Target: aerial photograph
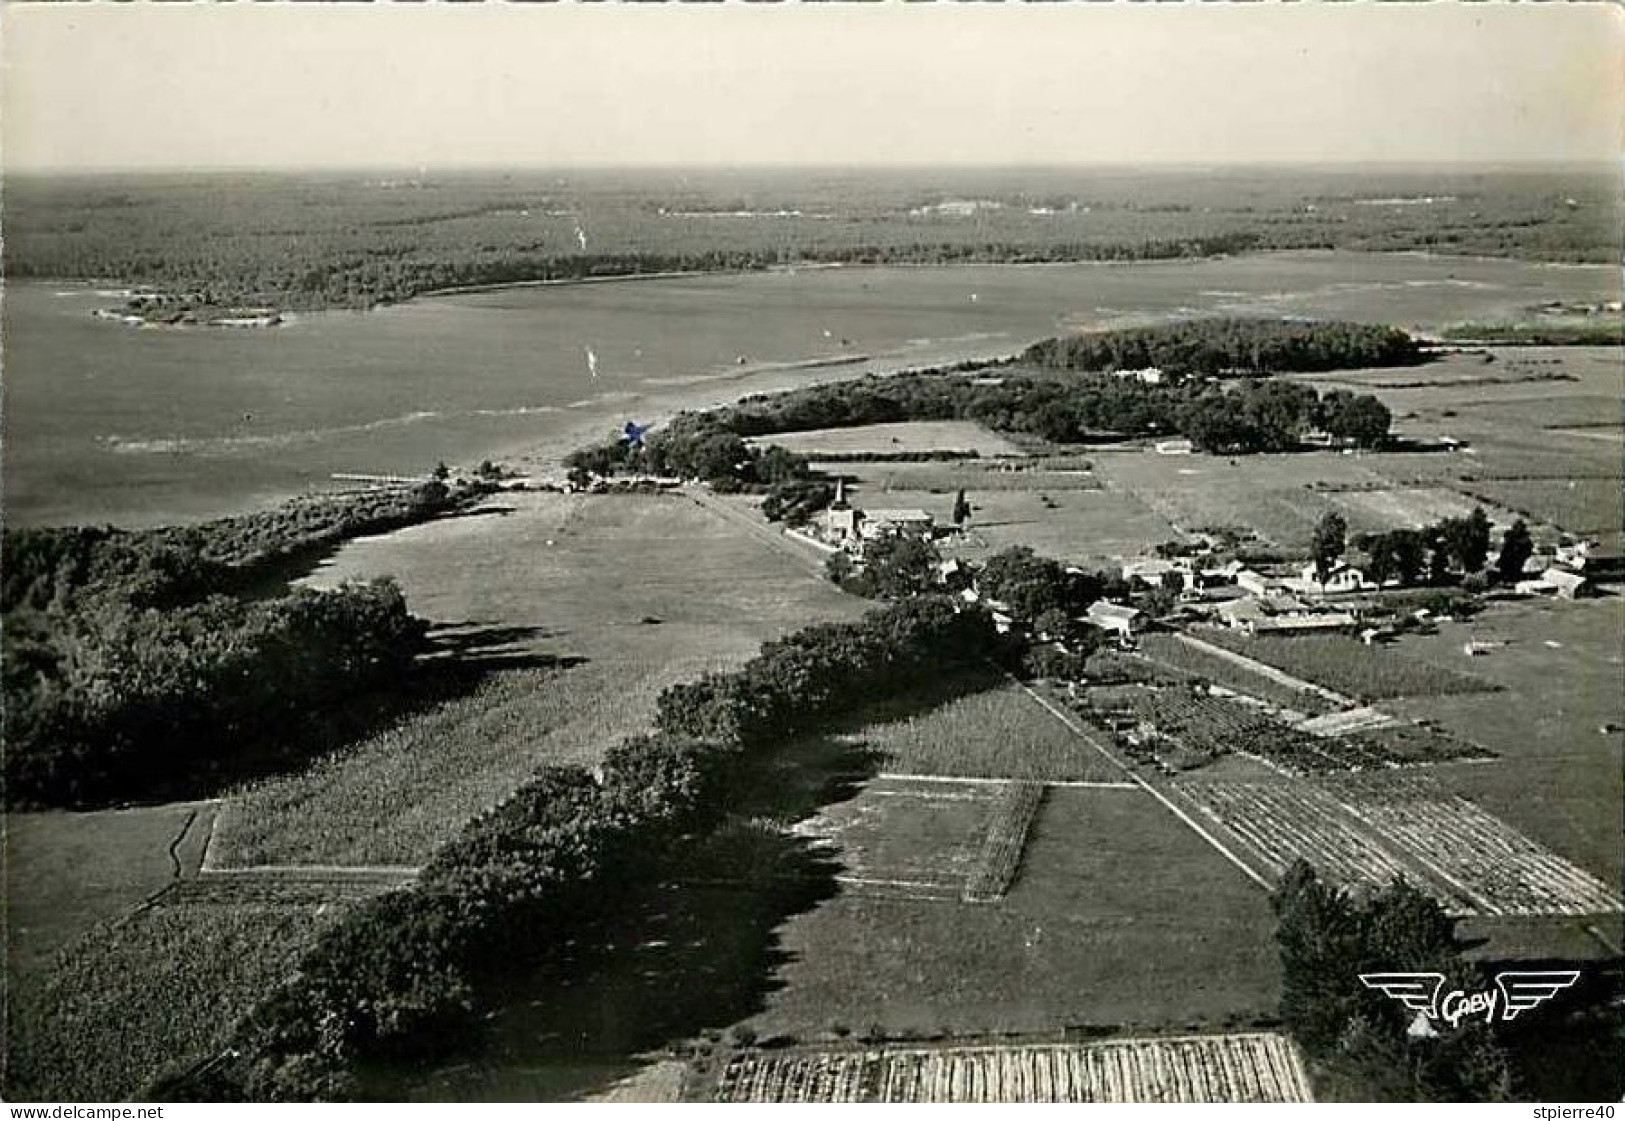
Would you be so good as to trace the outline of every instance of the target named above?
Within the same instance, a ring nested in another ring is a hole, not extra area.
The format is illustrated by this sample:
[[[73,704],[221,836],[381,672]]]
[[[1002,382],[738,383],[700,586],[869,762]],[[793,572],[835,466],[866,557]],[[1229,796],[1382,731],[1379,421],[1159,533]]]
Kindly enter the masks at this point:
[[[419,1103],[446,1117],[480,1103],[1619,1103],[1625,1094],[1625,10],[1614,4],[902,4],[8,5],[0,13],[0,637],[4,965],[0,1100],[56,1107],[11,1116],[183,1118],[224,1103]]]

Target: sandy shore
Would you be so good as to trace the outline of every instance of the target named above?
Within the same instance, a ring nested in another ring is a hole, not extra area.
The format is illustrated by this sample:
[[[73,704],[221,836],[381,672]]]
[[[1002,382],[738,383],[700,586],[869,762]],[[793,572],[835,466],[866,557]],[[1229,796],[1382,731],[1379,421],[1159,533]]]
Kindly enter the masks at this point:
[[[577,418],[542,437],[505,443],[486,457],[539,477],[563,474],[562,459],[579,448],[616,437],[628,420],[659,426],[683,411],[700,411],[732,404],[747,396],[780,392],[801,387],[943,366],[969,360],[988,361],[1011,357],[1027,346],[1026,340],[1013,347],[1006,341],[987,339],[976,345],[946,343],[938,347],[838,360],[812,359],[806,361],[747,365],[734,371],[683,378],[609,400],[569,409]]]

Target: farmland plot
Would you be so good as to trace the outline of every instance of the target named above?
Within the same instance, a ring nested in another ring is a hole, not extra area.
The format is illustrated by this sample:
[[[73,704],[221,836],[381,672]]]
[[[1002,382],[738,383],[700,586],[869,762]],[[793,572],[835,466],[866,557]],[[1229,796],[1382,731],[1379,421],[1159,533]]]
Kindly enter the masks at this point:
[[[1369,647],[1344,635],[1242,636],[1215,628],[1202,631],[1202,639],[1341,693],[1367,700],[1489,691],[1499,687],[1484,679],[1411,657],[1391,647]]]
[[[1331,701],[1309,690],[1296,688],[1252,670],[1241,664],[1181,640],[1177,635],[1151,633],[1138,638],[1140,653],[1160,666],[1181,672],[1305,715],[1314,716],[1334,711]]]
[[[1601,881],[1465,799],[1423,781],[1344,780],[1331,785],[1340,801],[1359,819],[1404,848],[1453,892],[1469,900],[1471,912],[1492,915],[1579,914],[1615,913],[1625,909],[1619,894]]]
[[[719,1100],[733,1102],[1028,1103],[1133,1102],[1300,1102],[1312,1100],[1307,1078],[1292,1044],[1277,1034],[1258,1034],[1132,1039],[1089,1044],[882,1050],[796,1054],[746,1053],[733,1058],[716,1092]]]
[[[792,827],[791,831],[835,850],[845,869],[835,878],[847,889],[890,897],[948,900],[960,899],[968,878],[976,868],[992,819],[1001,784],[975,781],[941,782],[881,779],[869,784],[856,798],[827,808]]]
[[[1207,815],[1257,850],[1270,874],[1280,876],[1293,861],[1300,858],[1313,865],[1322,877],[1345,887],[1383,887],[1407,870],[1397,856],[1354,823],[1347,819],[1334,798],[1306,782],[1288,781],[1280,782],[1192,782],[1180,787]],[[1466,901],[1459,899],[1451,901],[1458,907]],[[1407,877],[1416,880],[1414,871]]]
[[[1071,780],[1110,780],[1122,777],[1111,764],[1037,704],[1016,684],[1002,684],[997,688],[971,693],[906,718],[867,726],[855,735],[869,748],[881,754],[887,771],[934,775],[1048,781]]]

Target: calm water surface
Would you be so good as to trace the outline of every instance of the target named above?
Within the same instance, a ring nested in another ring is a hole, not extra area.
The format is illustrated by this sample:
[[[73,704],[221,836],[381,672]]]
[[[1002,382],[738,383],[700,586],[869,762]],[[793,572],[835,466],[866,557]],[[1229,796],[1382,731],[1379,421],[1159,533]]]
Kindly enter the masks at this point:
[[[8,524],[103,522],[141,524],[201,518],[253,508],[326,485],[334,472],[419,473],[441,460],[455,464],[617,427],[626,417],[651,418],[684,406],[719,403],[748,392],[862,372],[1006,353],[1058,331],[1204,313],[1319,315],[1432,329],[1457,321],[1511,316],[1531,304],[1558,299],[1618,299],[1618,270],[1493,260],[1326,252],[1263,255],[1208,261],[1101,265],[835,269],[516,289],[423,299],[372,313],[311,313],[273,330],[135,329],[95,319],[91,310],[117,302],[83,286],[31,282],[6,286],[4,305],[4,484]],[[864,356],[848,366],[796,366]]]

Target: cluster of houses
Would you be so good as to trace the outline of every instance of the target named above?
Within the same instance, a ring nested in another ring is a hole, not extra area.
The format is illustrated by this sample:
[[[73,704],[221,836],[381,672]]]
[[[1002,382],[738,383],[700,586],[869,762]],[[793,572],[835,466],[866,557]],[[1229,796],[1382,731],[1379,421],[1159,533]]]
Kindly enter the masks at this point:
[[[1184,602],[1201,604],[1213,620],[1247,633],[1299,633],[1350,628],[1358,621],[1352,613],[1323,602],[1325,596],[1369,590],[1375,587],[1360,569],[1339,561],[1322,575],[1311,563],[1292,575],[1267,575],[1237,560],[1215,565],[1210,554],[1192,557],[1146,558],[1126,563],[1121,570],[1125,581],[1174,590]]]
[[[833,503],[820,513],[811,527],[813,539],[825,548],[844,551],[860,556],[868,543],[883,537],[900,533],[917,535],[929,538],[936,536],[937,528],[934,517],[926,511],[915,508],[857,508],[846,500],[844,481],[837,481],[837,491]]]
[[[1514,585],[1514,592],[1526,595],[1542,595],[1571,599],[1584,595],[1599,581],[1617,581],[1625,578],[1625,552],[1616,546],[1605,546],[1589,541],[1558,544],[1538,551],[1525,563],[1524,578]]]

